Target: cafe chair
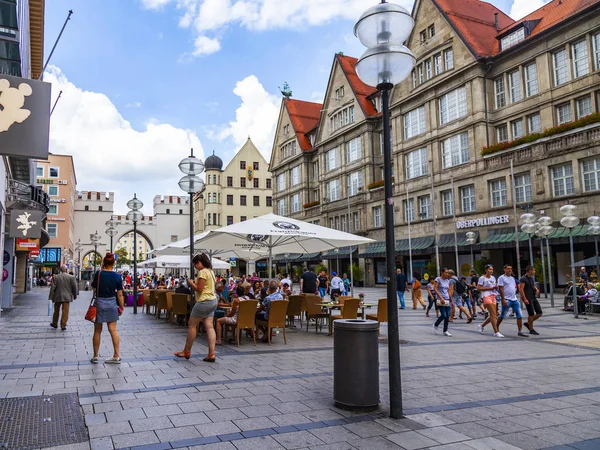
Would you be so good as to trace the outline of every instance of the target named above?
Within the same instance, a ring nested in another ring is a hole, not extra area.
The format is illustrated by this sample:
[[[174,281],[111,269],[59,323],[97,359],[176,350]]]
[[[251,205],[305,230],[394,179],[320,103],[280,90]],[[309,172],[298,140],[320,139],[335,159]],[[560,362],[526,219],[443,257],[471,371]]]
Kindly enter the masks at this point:
[[[146,309],[146,314],[150,314],[150,308],[153,307],[156,312],[156,307],[158,303],[157,294],[156,296],[157,292],[156,290],[149,290],[149,296],[148,303]]]
[[[366,317],[367,320],[374,320],[379,322],[379,328],[382,322],[388,323],[388,315],[387,306],[388,298],[380,298],[378,301],[377,314],[367,314]],[[380,328],[378,331],[378,336],[380,333]]]
[[[236,337],[238,348],[240,345],[240,338],[241,330],[255,330],[255,317],[256,317],[258,301],[256,300],[240,300],[238,307],[238,318],[237,323],[235,326]],[[256,332],[254,332],[254,345],[256,345]]]
[[[176,294],[176,293],[172,295],[172,304],[170,314],[170,322],[172,326],[173,320],[176,315],[182,315],[184,318],[184,323],[187,327],[187,318],[189,298],[188,294]]]
[[[290,295],[289,298],[289,303],[287,312],[288,322],[289,325],[294,325],[296,316],[298,316],[300,323],[300,327],[302,327],[302,323],[303,321],[302,316],[305,310],[305,297],[298,295]]]
[[[255,340],[259,325],[267,328],[268,343],[271,344],[271,339],[272,329],[278,328],[283,329],[284,342],[287,346],[286,329],[285,327],[286,323],[286,318],[289,302],[288,300],[275,300],[270,302],[268,321],[256,320]]]
[[[336,317],[336,319],[357,319],[358,313],[359,304],[360,300],[357,298],[347,298],[344,303],[341,309],[342,313],[340,317]]]
[[[315,319],[315,332],[318,332],[319,327],[322,331],[323,321],[329,317],[329,315],[323,312],[319,304],[322,300],[319,296],[312,294],[306,294],[305,297],[305,302],[307,317],[307,324],[306,331],[308,332],[310,319]]]
[[[168,292],[165,290],[161,290],[157,292],[156,319],[160,319],[161,312],[164,310],[166,315],[167,314],[168,308],[168,301],[167,296]]]

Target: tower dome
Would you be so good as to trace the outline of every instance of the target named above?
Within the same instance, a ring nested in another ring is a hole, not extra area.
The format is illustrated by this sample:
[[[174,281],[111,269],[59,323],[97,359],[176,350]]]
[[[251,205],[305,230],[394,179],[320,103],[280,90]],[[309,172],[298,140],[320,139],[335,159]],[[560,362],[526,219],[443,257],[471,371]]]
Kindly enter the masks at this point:
[[[222,171],[223,163],[223,161],[219,157],[215,155],[213,150],[213,155],[209,156],[205,161],[205,170],[215,170]]]

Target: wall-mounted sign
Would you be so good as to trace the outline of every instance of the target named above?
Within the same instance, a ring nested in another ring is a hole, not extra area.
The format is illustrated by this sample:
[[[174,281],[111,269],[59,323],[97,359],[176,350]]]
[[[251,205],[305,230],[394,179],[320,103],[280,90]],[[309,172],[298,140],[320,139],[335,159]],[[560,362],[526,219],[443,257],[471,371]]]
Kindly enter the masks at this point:
[[[2,281],[6,281],[7,277],[8,279],[9,273],[7,269],[3,269],[2,276]]]
[[[64,218],[52,217],[48,217],[48,220],[52,221],[63,222],[67,219]]]
[[[51,198],[50,201],[52,203],[66,203],[66,199],[64,198]]]
[[[38,250],[33,250],[35,251],[30,251],[29,254],[30,259],[35,259],[39,258],[40,254],[40,251]]]
[[[50,83],[5,75],[0,75],[0,142],[0,154],[38,159],[48,159],[51,88]]]
[[[32,238],[36,239],[41,237],[41,228],[43,217],[42,212],[37,210],[28,211],[24,210],[12,210],[10,218],[10,231],[9,236],[13,238]]]
[[[509,223],[510,219],[508,215],[504,215],[500,216],[493,216],[475,219],[460,221],[456,222],[457,229],[471,228],[476,227],[489,226]]]
[[[60,185],[66,185],[68,184],[67,180],[59,180],[58,183]]]
[[[50,179],[42,179],[38,178],[37,181],[38,184],[54,184],[54,180]]]
[[[3,257],[3,265],[5,266],[10,262],[11,258],[10,254],[8,251],[4,250]]]
[[[34,251],[39,250],[39,239],[21,239],[17,238],[16,241],[16,251]]]

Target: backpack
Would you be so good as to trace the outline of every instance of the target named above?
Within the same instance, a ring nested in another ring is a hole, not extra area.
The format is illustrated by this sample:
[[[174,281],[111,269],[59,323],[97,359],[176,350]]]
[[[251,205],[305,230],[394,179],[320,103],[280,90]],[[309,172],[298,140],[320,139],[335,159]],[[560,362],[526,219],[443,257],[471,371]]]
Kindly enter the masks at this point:
[[[412,289],[417,289],[421,288],[421,284],[420,281],[415,278],[412,285]]]
[[[466,287],[465,283],[461,280],[460,280],[455,283],[455,289],[457,293],[458,294],[462,296],[462,295],[466,293]]]

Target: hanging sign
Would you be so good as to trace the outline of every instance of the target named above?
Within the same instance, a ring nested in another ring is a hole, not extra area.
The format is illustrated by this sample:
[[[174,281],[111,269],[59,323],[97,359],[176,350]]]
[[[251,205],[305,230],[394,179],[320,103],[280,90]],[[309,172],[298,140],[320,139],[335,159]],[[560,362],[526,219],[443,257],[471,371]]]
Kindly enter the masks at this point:
[[[23,239],[17,238],[16,243],[16,250],[19,251],[30,251],[39,250],[39,239]]]
[[[43,213],[38,210],[32,210],[28,211],[24,210],[12,210],[10,217],[10,230],[9,237],[14,238],[32,238],[36,239],[41,237],[41,230],[43,217]]]

